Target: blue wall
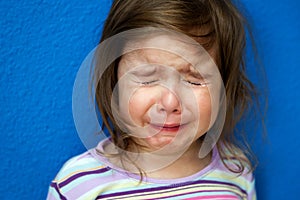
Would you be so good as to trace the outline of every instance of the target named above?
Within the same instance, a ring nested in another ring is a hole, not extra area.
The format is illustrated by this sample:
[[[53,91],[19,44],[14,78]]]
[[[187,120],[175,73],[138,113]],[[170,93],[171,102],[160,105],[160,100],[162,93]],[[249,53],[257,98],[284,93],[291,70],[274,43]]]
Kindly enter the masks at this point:
[[[87,54],[97,44],[104,20],[108,12],[110,0],[91,1],[87,4],[82,1],[52,1],[48,0],[14,1],[4,1],[0,2],[0,29],[1,33],[0,42],[1,46],[0,59],[0,107],[1,159],[0,176],[1,180],[0,199],[44,199],[47,193],[48,185],[63,163],[69,158],[86,150],[77,135],[72,116],[72,91],[74,79],[81,63]],[[260,199],[295,199],[300,188],[299,179],[300,138],[298,126],[300,122],[299,117],[300,108],[298,103],[300,91],[299,81],[300,73],[300,58],[299,54],[300,40],[300,5],[297,0],[243,0],[255,26],[254,30],[266,70],[269,83],[269,109],[266,123],[269,135],[266,143],[262,143],[257,139],[255,150],[260,160],[260,164],[256,172],[257,176],[257,188]]]

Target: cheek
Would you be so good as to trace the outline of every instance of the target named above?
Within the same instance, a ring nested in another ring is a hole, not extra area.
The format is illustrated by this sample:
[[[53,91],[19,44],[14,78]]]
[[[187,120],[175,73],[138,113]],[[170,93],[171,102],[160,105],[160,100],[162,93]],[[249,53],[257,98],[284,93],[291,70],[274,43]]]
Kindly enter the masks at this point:
[[[156,96],[154,91],[149,91],[145,89],[139,89],[133,93],[132,94],[128,99],[129,99],[128,102],[124,102],[128,107],[129,114],[132,120],[140,125],[145,125],[143,124],[149,121],[149,118],[147,114],[152,105],[154,105],[156,101],[155,95]]]
[[[211,116],[212,108],[211,98],[209,94],[208,90],[206,90],[197,95],[198,108],[199,114],[199,121],[200,129],[208,129],[211,120]]]

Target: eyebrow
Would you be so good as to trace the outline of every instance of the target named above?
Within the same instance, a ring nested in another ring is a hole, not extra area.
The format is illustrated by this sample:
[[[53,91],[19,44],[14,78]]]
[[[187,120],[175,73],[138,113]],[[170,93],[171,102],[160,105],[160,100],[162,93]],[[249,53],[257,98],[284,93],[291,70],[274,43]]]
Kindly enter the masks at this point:
[[[191,72],[187,73],[195,78],[201,78],[202,80],[203,76],[198,72],[194,72],[190,71]]]
[[[200,73],[199,74],[198,70],[191,66],[191,64],[189,64],[183,67],[181,67],[178,69],[176,70],[180,73],[182,73],[186,74],[191,75],[196,78],[202,77]]]
[[[179,74],[180,73],[183,73],[191,76],[198,79],[209,79],[212,75],[208,73],[201,73],[195,68],[191,66],[186,66],[186,67],[178,69]]]
[[[132,70],[130,73],[136,76],[150,76],[156,73],[157,71],[157,66],[153,66],[149,67],[145,66],[145,67],[140,68],[142,67],[140,67],[137,69]]]

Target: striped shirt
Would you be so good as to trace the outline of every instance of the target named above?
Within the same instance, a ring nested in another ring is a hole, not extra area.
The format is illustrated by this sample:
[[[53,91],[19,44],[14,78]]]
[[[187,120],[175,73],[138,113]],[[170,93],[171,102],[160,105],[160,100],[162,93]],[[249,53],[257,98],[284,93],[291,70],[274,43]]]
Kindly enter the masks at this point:
[[[246,173],[238,176],[227,169],[222,162],[216,148],[214,148],[211,163],[202,170],[190,176],[183,178],[162,180],[160,179],[145,178],[143,182],[139,183],[139,176],[134,174],[118,170],[111,164],[107,162],[107,159],[97,154],[95,149],[90,150],[69,160],[62,168],[55,179],[50,185],[47,200],[59,199],[78,200],[101,199],[163,199],[167,200],[174,199],[186,199],[190,200],[199,199],[231,200],[244,199],[256,199],[254,180],[251,173]]]

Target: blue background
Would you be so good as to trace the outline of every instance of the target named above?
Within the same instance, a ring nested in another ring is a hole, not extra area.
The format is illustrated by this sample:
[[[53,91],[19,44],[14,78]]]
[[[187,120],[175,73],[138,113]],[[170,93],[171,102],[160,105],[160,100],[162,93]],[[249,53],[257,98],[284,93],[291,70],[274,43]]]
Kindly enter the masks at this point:
[[[45,199],[47,194],[48,186],[64,162],[71,157],[85,151],[84,147],[78,137],[72,118],[72,92],[74,80],[81,63],[85,57],[98,43],[102,26],[111,4],[109,0],[93,0],[88,2],[63,0],[59,1],[42,0],[20,1],[8,1],[0,0],[0,7],[0,84],[0,131],[1,135],[0,174],[0,199]],[[259,199],[296,199],[300,189],[300,167],[299,163],[300,153],[299,115],[300,65],[300,3],[296,0],[242,0],[251,17],[260,52],[266,69],[269,88],[269,106],[266,124],[268,132],[268,139],[262,143],[258,137],[254,147],[261,163],[256,171],[258,195]]]

